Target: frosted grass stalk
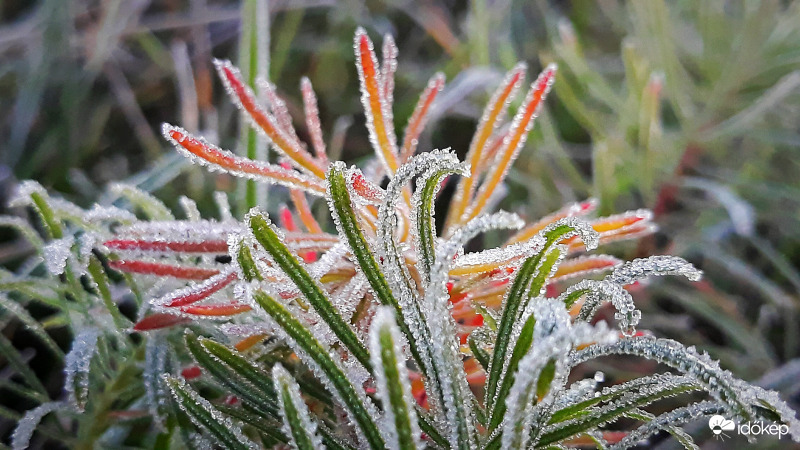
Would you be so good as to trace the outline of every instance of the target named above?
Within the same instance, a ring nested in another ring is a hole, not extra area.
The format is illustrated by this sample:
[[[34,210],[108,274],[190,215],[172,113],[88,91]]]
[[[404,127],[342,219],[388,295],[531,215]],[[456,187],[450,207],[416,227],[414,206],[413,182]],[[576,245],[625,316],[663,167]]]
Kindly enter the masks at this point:
[[[86,328],[78,333],[74,338],[71,349],[65,358],[65,369],[64,367],[65,379],[64,385],[68,396],[69,401],[77,410],[82,411],[88,399],[89,391],[89,372],[93,356],[97,348],[100,331],[95,328]]]

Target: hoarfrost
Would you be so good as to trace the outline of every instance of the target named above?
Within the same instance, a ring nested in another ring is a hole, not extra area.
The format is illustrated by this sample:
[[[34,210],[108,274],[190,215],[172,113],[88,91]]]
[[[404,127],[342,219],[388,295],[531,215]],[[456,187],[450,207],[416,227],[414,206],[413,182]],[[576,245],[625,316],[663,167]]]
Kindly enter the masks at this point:
[[[227,194],[221,191],[215,191],[213,195],[220,217],[220,221],[225,222],[233,221],[233,217],[231,213],[231,209]]]
[[[167,364],[168,360],[167,342],[162,339],[158,336],[151,335],[148,339],[145,350],[145,356],[144,369],[142,374],[144,382],[146,403],[149,411],[154,420],[154,422],[159,429],[165,430],[165,417],[163,410],[169,397],[166,387],[161,379],[161,375],[168,372]]]
[[[92,208],[84,213],[83,214],[84,220],[91,223],[106,222],[119,221],[117,222],[128,223],[135,222],[137,219],[135,215],[129,211],[112,206],[102,206],[98,204],[94,204]]]
[[[506,400],[507,412],[503,424],[502,448],[524,448],[529,441],[531,427],[540,431],[542,425],[549,419],[553,406],[562,390],[569,372],[569,361],[566,357],[576,346],[591,343],[611,343],[617,339],[616,333],[609,331],[603,322],[594,326],[583,323],[570,324],[568,320],[564,323],[565,310],[562,303],[553,299],[538,298],[533,300],[533,313],[537,320],[536,327],[542,319],[543,324],[534,339],[536,343],[520,361],[513,385]],[[556,368],[555,375],[547,394],[538,402],[533,402],[538,378],[544,368],[551,360],[555,360]]]
[[[414,408],[416,402],[412,396],[409,383],[404,382],[409,379],[405,355],[403,351],[402,337],[394,319],[394,310],[390,307],[380,307],[372,323],[370,333],[370,348],[378,395],[384,407],[382,422],[386,443],[391,449],[399,449],[402,443],[395,426],[396,419],[394,415],[393,400],[390,394],[389,383],[385,370],[381,340],[381,333],[385,332],[389,334],[392,344],[393,355],[397,360],[394,368],[395,374],[400,382],[402,407],[406,409],[411,428],[411,434],[415,448],[421,448],[420,433]]]
[[[301,396],[299,387],[292,377],[280,363],[274,365],[272,372],[272,376],[282,416],[282,428],[285,435],[290,437],[294,435],[290,420],[286,413],[287,407],[284,395],[287,394],[297,413],[300,421],[302,431],[309,440],[314,449],[323,448],[321,439],[317,433],[317,424],[311,417],[305,402]],[[293,447],[297,447],[294,439],[291,439],[290,442]]]
[[[331,300],[333,304],[344,318],[350,318],[353,314],[358,304],[366,292],[369,285],[366,277],[363,273],[359,272],[333,295]]]
[[[701,279],[702,275],[702,271],[696,269],[693,265],[682,258],[673,256],[652,256],[647,258],[635,259],[624,264],[620,267],[614,270],[606,279],[610,281],[621,285],[625,285],[642,280],[650,276],[660,276],[673,275],[684,276],[691,281],[697,281]]]
[[[39,249],[43,247],[44,243],[35,230],[30,225],[30,224],[21,218],[13,216],[8,216],[2,215],[0,218],[0,226],[10,227],[14,229],[36,248]]]
[[[524,224],[518,216],[504,212],[500,212],[492,215],[478,217],[455,231],[450,239],[444,242],[438,250],[434,265],[431,271],[431,279],[425,293],[423,306],[431,333],[430,350],[434,364],[438,366],[437,372],[440,376],[440,384],[446,418],[446,425],[449,429],[449,439],[453,442],[462,441],[464,432],[460,427],[471,426],[473,420],[472,403],[469,398],[473,395],[469,389],[461,361],[459,347],[456,340],[455,323],[450,311],[449,295],[446,286],[449,279],[448,273],[454,257],[468,241],[478,234],[491,229],[504,228],[519,228]],[[472,435],[468,432],[467,440],[471,441]],[[464,444],[475,444],[468,442]]]
[[[323,161],[327,161],[326,148],[323,137],[322,130],[320,123],[319,113],[317,99],[310,81],[307,77],[301,77],[301,90],[303,98],[306,126],[311,139],[311,142],[317,157]]]
[[[616,309],[615,318],[619,323],[623,333],[629,336],[633,335],[641,317],[641,312],[635,308],[633,297],[621,286],[610,281],[584,280],[567,289],[559,298],[562,302],[567,298],[579,292],[587,292],[587,297],[577,316],[576,321],[589,321],[603,302],[610,301]]]
[[[154,220],[174,220],[174,217],[165,204],[150,194],[133,185],[122,183],[112,183],[109,187],[109,191],[114,195],[125,198],[133,205],[142,209],[147,216]]]
[[[389,152],[397,156],[396,140],[391,119],[387,114],[389,106],[381,92],[383,81],[374,52],[372,41],[368,38],[364,29],[359,27],[355,33],[354,42],[354,48],[357,62],[356,64],[360,81],[361,99],[366,118],[370,141],[387,174],[391,176],[393,171],[391,165],[383,151],[383,146],[379,143],[384,139],[388,142]],[[367,76],[364,65],[360,62],[363,58],[367,58],[375,72],[374,77],[377,82],[378,91],[376,92],[379,108],[377,112],[381,117],[377,117],[371,106],[371,94],[367,84]],[[361,40],[366,39],[366,55],[361,54]],[[376,119],[382,123],[383,128],[376,126]]]
[[[565,227],[570,227],[569,231],[562,235],[560,242],[577,235],[589,251],[595,249],[599,243],[599,235],[586,221],[576,217],[567,217],[551,223],[531,238],[523,242],[511,244],[507,246],[466,254],[458,258],[455,266],[462,267],[476,265],[509,263],[516,259],[525,258],[542,251],[547,243],[546,236],[554,230]]]
[[[88,398],[89,378],[89,373],[91,361],[97,347],[97,343],[100,333],[98,329],[94,328],[86,328],[78,333],[74,338],[71,349],[65,358],[65,380],[64,384],[68,397],[69,401],[77,410],[82,411]]]
[[[65,409],[65,404],[62,402],[47,402],[27,411],[23,417],[19,421],[11,437],[11,448],[14,450],[24,450],[29,448],[30,441],[36,428],[44,417],[50,413],[61,409]]]
[[[209,401],[199,395],[180,378],[172,378],[171,380],[180,386],[195,406],[201,409],[213,418],[213,420],[223,427],[235,437],[238,442],[247,447],[253,449],[261,448],[243,434],[239,425],[213,407]],[[206,429],[205,425],[193,414],[189,413],[184,403],[185,400],[173,389],[170,387],[173,396],[180,409],[185,412],[192,422],[201,429]],[[168,374],[161,374],[162,382],[166,384],[170,378]]]
[[[75,242],[73,235],[69,235],[60,239],[55,239],[47,243],[43,248],[43,255],[46,268],[51,274],[57,276],[64,273],[68,260],[71,256],[71,249]]]
[[[707,401],[702,401],[687,406],[675,409],[669,412],[653,418],[635,430],[629,433],[620,441],[609,447],[609,450],[620,450],[633,447],[651,436],[661,430],[667,430],[693,421],[703,417],[719,414],[723,414],[727,411],[724,405],[717,402]]]
[[[17,187],[14,193],[10,198],[8,203],[9,207],[20,207],[27,206],[32,204],[31,196],[34,194],[38,194],[46,198],[47,198],[47,193],[43,186],[37,182],[32,180],[23,180]]]
[[[194,200],[193,200],[183,195],[179,197],[179,203],[185,214],[188,221],[195,222],[201,220],[201,215]]]

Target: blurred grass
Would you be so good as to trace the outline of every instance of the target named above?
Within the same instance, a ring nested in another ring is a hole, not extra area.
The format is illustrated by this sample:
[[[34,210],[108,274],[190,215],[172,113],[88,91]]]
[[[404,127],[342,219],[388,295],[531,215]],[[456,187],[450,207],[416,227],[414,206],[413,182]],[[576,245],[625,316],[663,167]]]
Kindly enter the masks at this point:
[[[501,205],[534,219],[576,199],[597,196],[605,213],[646,206],[655,210],[662,231],[637,245],[613,249],[629,257],[668,252],[687,257],[709,273],[701,287],[662,282],[636,296],[645,310],[643,324],[661,334],[702,346],[740,376],[753,379],[800,356],[800,157],[800,3],[776,1],[575,2],[490,0],[411,2],[303,0],[270,2],[270,76],[296,119],[301,117],[300,76],[308,75],[317,91],[325,137],[348,161],[359,161],[372,153],[363,124],[352,47],[354,27],[362,24],[377,41],[384,32],[394,35],[400,49],[394,113],[400,132],[429,76],[441,69],[450,83],[434,113],[438,120],[422,135],[420,149],[451,146],[463,156],[489,90],[518,59],[528,62],[532,73],[551,60],[560,64],[554,92],[510,178],[508,195]],[[211,190],[236,191],[237,181],[189,165],[159,138],[160,122],[178,123],[224,146],[244,153],[236,109],[226,99],[210,65],[211,57],[239,60],[241,2],[202,0],[53,0],[47,1],[3,0],[0,9],[0,182],[32,177],[83,206],[94,201],[106,181],[128,179],[174,206],[181,194],[197,199],[202,212],[211,211]],[[13,242],[0,245],[0,260],[13,249]],[[308,137],[297,119],[301,139]]]

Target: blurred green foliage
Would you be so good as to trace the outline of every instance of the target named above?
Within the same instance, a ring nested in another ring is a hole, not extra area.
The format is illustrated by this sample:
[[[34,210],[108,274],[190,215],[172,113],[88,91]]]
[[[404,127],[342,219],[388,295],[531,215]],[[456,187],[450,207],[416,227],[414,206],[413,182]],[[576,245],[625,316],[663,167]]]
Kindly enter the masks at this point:
[[[741,377],[754,378],[800,356],[800,127],[800,3],[783,1],[582,1],[438,0],[418,4],[410,1],[289,0],[271,2],[269,74],[301,125],[300,76],[308,75],[318,94],[324,132],[334,158],[340,152],[354,163],[371,153],[361,113],[352,47],[353,29],[361,24],[373,35],[392,33],[401,49],[395,97],[395,123],[404,124],[428,78],[438,69],[448,74],[448,84],[419,147],[423,150],[451,146],[463,156],[483,105],[502,73],[520,59],[536,70],[550,61],[559,63],[556,87],[512,173],[503,206],[534,219],[568,202],[595,195],[605,213],[640,207],[653,208],[662,229],[656,236],[617,251],[633,256],[667,252],[687,257],[709,274],[700,291],[662,282],[637,298],[645,312],[643,325],[663,335],[703,346]],[[176,123],[240,152],[238,117],[211,71],[211,57],[238,60],[240,2],[204,0],[3,0],[0,7],[0,211],[14,179],[33,178],[82,206],[93,203],[105,182],[124,179],[154,193],[172,207],[181,193],[196,199],[203,213],[212,209],[211,190],[235,190],[238,182],[187,164],[157,135],[160,122]],[[0,245],[0,264],[11,263],[25,250],[10,233]]]

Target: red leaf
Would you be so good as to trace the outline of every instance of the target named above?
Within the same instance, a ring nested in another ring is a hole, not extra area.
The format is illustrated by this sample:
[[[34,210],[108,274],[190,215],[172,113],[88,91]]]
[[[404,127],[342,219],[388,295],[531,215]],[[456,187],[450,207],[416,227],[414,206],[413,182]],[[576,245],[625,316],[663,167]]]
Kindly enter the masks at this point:
[[[190,322],[190,319],[185,317],[164,313],[154,313],[144,318],[135,324],[133,328],[136,331],[146,331],[170,327],[171,326],[182,324]]]

